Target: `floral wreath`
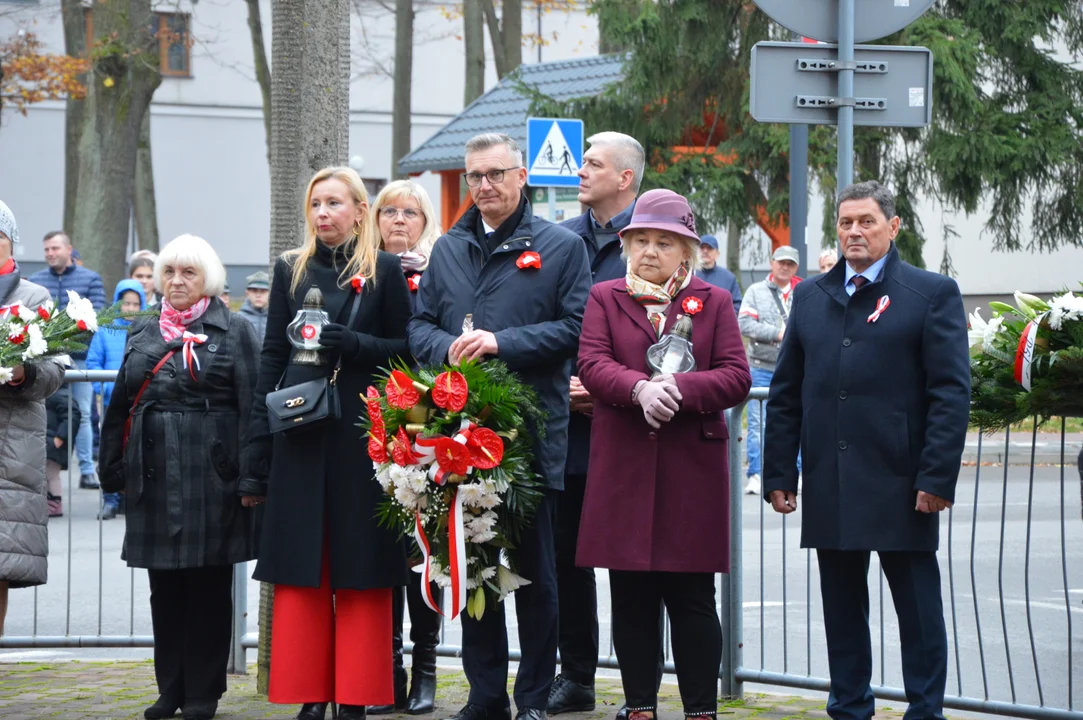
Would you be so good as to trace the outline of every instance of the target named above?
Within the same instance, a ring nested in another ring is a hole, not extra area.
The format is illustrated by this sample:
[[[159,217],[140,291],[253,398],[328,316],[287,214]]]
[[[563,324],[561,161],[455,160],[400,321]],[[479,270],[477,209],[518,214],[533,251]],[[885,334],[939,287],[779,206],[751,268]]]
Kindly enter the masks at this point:
[[[368,387],[366,401],[368,413],[362,424],[367,433],[369,454],[386,497],[378,512],[381,525],[415,537],[421,562],[415,569],[423,575],[423,599],[434,612],[444,614],[431,595],[430,581],[451,589],[451,619],[463,611],[480,620],[489,600],[498,602],[529,580],[519,576],[516,548],[524,529],[531,524],[543,490],[533,469],[532,437],[544,434],[544,417],[534,390],[522,383],[500,360],[481,363],[469,362],[459,366],[412,369],[401,363],[384,375],[378,387]]]

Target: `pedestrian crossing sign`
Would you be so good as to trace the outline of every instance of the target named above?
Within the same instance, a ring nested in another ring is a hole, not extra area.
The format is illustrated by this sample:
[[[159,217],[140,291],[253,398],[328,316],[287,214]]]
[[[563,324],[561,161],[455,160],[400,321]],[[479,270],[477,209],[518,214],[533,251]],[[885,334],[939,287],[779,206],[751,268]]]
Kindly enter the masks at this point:
[[[583,120],[574,119],[528,118],[527,136],[528,156],[528,184],[533,187],[579,187],[578,171],[582,165],[584,136]]]

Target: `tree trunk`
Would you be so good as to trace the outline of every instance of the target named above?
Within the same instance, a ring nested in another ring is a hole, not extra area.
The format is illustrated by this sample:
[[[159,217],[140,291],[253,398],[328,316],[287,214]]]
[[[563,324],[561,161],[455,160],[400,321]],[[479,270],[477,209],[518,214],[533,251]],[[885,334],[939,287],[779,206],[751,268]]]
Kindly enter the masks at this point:
[[[69,96],[66,101],[65,114],[65,175],[63,228],[70,233],[74,224],[78,177],[79,173],[78,152],[85,116],[85,101],[74,99]],[[84,8],[81,0],[62,0],[61,8],[65,43],[65,54],[71,57],[83,57],[86,53],[86,30]],[[80,80],[85,82],[85,76]]]
[[[391,176],[395,178],[401,178],[407,176],[399,170],[398,163],[411,149],[411,107],[414,15],[413,0],[396,0],[395,60],[394,64],[392,162]]]
[[[484,22],[483,2],[492,3],[487,0],[464,0],[464,18],[465,74],[464,97],[464,105],[468,105],[484,93],[485,75]]]
[[[270,156],[271,196],[270,241],[270,263],[285,251],[299,246],[303,239],[305,189],[313,174],[324,167],[345,164],[348,155],[350,52],[350,0],[276,0],[272,5],[272,50]],[[269,682],[273,605],[273,587],[261,584],[257,685],[258,692],[266,693]]]
[[[350,0],[278,0],[273,4],[272,25],[272,67],[271,194],[271,261],[286,250],[299,246],[303,238],[304,213],[303,200],[306,187],[313,174],[324,167],[345,164],[348,154],[350,48]]]
[[[488,27],[496,70],[498,78],[503,78],[507,71],[500,23],[495,8],[493,0],[478,0],[484,17],[485,22]]]
[[[512,72],[522,64],[522,0],[503,0],[503,13],[501,31],[504,50],[504,74]]]
[[[140,130],[154,91],[161,82],[156,42],[150,34],[151,0],[110,0],[94,4],[94,38],[106,38],[118,52],[104,54],[94,59],[86,102],[85,121],[79,146],[78,188],[94,188],[94,192],[77,192],[72,235],[85,259],[86,266],[100,272],[108,289],[125,276],[127,251]]]
[[[254,58],[254,66],[256,77],[261,93],[268,161],[270,165],[271,148],[271,75],[264,42],[260,6],[260,0],[246,0],[248,8],[248,21]]]
[[[148,106],[141,124],[136,161],[136,172],[133,202],[135,223],[139,249],[146,249],[157,253],[160,246],[157,221],[155,187],[153,172],[150,130],[151,112]]]
[[[736,223],[728,220],[727,227],[726,267],[737,277],[738,283],[743,289],[744,285],[741,274],[741,245],[740,241],[741,235],[740,230]]]

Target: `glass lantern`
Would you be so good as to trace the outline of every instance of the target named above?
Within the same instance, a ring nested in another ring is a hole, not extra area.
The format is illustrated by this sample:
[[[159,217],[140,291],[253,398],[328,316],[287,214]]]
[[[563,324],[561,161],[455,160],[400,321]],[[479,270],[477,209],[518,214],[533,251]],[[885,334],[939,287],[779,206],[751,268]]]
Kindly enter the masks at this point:
[[[315,285],[306,294],[302,307],[287,328],[287,336],[290,342],[297,350],[291,362],[295,364],[320,365],[326,364],[327,360],[322,354],[319,340],[322,328],[330,322],[324,307],[322,292]]]
[[[653,377],[668,374],[690,372],[696,370],[696,364],[693,354],[691,318],[685,315],[679,315],[671,331],[664,336],[659,342],[648,348],[646,359],[649,366],[654,372]]]

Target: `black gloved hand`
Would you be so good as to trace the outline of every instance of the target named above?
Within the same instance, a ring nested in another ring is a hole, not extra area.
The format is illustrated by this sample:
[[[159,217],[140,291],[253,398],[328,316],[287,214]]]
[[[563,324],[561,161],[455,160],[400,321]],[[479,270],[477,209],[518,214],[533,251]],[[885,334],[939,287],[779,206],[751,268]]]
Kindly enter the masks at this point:
[[[357,334],[340,324],[331,323],[322,327],[320,334],[320,343],[321,347],[336,351],[345,357],[353,357],[359,352],[360,344]]]

